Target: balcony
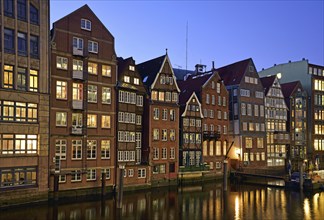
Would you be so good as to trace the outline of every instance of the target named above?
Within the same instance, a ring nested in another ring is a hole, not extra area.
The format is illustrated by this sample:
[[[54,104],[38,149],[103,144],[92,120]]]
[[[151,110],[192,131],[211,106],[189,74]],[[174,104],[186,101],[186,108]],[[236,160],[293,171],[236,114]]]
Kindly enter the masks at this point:
[[[73,70],[72,77],[74,79],[80,80],[84,80],[84,76],[83,71],[77,70]]]
[[[76,135],[82,135],[83,134],[82,127],[83,126],[72,126],[71,129],[71,134]]]
[[[73,55],[78,56],[83,56],[83,49],[77,48],[78,47],[73,47]]]
[[[83,110],[83,101],[81,100],[72,100],[72,108],[76,110]]]
[[[206,140],[218,140],[220,137],[220,133],[215,131],[204,131],[203,134],[203,139]]]

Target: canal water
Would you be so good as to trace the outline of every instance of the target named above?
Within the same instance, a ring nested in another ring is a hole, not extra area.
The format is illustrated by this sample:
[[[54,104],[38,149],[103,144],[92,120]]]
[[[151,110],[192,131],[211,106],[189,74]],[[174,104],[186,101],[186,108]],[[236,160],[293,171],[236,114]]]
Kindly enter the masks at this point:
[[[324,192],[305,193],[297,191],[286,190],[282,188],[250,185],[230,185],[226,194],[222,190],[222,184],[211,183],[203,185],[186,187],[181,189],[175,188],[171,189],[167,188],[131,193],[125,193],[122,208],[117,210],[116,204],[112,198],[110,199],[90,201],[77,201],[56,205],[50,205],[46,204],[27,207],[12,208],[5,210],[0,210],[0,220],[8,220],[12,219],[16,220],[58,220],[77,219],[88,220],[107,219],[115,220],[119,219],[132,220],[168,220],[179,219],[183,220],[222,219],[291,219],[295,220],[302,219],[323,219],[324,213]]]

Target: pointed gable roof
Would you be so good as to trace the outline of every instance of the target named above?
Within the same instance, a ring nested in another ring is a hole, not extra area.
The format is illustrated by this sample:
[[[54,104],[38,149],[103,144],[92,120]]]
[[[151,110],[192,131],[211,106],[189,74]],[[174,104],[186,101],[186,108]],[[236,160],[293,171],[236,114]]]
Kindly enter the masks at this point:
[[[173,79],[174,82],[178,92],[180,92],[180,90],[177,84],[177,81],[175,76],[173,70],[171,63],[167,54],[164,55],[145,62],[138,64],[136,67],[140,74],[142,79],[143,84],[145,85],[147,89],[152,89],[150,88],[154,87],[156,81],[159,75],[163,68],[164,64],[165,64],[167,60],[169,65],[170,65],[170,69],[172,73]]]
[[[101,33],[101,34],[105,34],[109,36],[114,40],[114,37],[97,16],[91,9],[87,4],[86,4],[72,12],[58,20],[53,23],[53,27],[55,27],[62,24],[63,26],[67,26],[66,30],[67,29],[72,29],[64,22],[70,17],[83,15],[80,17],[87,19],[89,18],[87,17],[91,17],[97,20],[101,27],[99,28]],[[91,22],[93,23],[94,21],[92,20]]]
[[[293,94],[295,90],[299,87],[302,88],[302,86],[300,82],[301,81],[292,81],[294,82],[290,82],[281,84],[281,88],[282,88],[283,95],[285,99],[286,104],[288,107],[289,109],[290,103],[290,98]]]
[[[253,64],[252,58],[250,58],[243,60],[220,68],[217,69],[217,70],[221,78],[223,79],[224,83],[226,86],[231,85],[235,85],[240,84],[241,81],[247,69],[250,62],[252,62]]]
[[[164,62],[166,55],[164,55],[147,61],[139,64],[138,63],[137,68],[141,76],[143,82],[145,86],[150,87],[153,83],[154,82],[156,77],[160,70],[162,65]]]
[[[177,81],[181,91],[181,94],[187,93],[187,96],[190,96],[194,91],[198,97],[200,97],[200,93],[202,89],[202,88],[209,79],[214,75],[213,72],[209,72],[201,75],[193,76],[188,77],[187,80],[183,81],[177,80],[179,81]]]
[[[260,80],[262,84],[265,89],[265,94],[266,96],[270,88],[273,84],[275,80],[278,77],[275,75],[270,75],[272,76],[268,76],[260,78]]]

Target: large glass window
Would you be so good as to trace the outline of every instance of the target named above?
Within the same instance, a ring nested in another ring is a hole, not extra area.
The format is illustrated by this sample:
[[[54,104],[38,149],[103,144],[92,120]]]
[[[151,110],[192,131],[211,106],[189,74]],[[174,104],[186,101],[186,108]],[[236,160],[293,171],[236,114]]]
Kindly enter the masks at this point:
[[[30,21],[33,25],[34,24],[38,25],[39,23],[39,16],[38,9],[32,4],[30,4]]]
[[[30,53],[31,57],[35,58],[39,58],[39,38],[37,36],[31,35],[30,36]]]
[[[4,134],[0,135],[0,150],[1,154],[35,154],[37,153],[38,145],[38,139],[37,135],[17,134]]]
[[[22,56],[26,56],[27,54],[27,38],[26,33],[17,32],[19,33],[17,34],[18,40],[18,54]]]
[[[4,0],[4,12],[5,16],[14,17],[14,1],[12,0]]]
[[[83,84],[79,83],[73,83],[72,98],[73,100],[77,100],[81,101],[83,97]]]
[[[27,72],[25,68],[18,68],[17,75],[17,89],[20,90],[26,91],[27,89],[27,85],[26,80]]]
[[[32,70],[31,68],[30,72],[29,81],[30,84],[29,91],[37,92],[38,90],[38,71],[36,70]]]
[[[17,15],[18,19],[26,21],[27,13],[26,0],[17,0]]]
[[[4,65],[3,78],[3,88],[8,88],[12,89],[14,84],[13,71],[13,66],[9,65]]]
[[[6,168],[0,169],[1,176],[0,177],[0,188],[16,187],[36,185],[37,183],[37,171],[36,167],[26,167],[20,168],[14,167],[16,168]]]
[[[0,116],[0,120],[7,121],[22,121],[33,122],[37,122],[37,104],[31,103],[18,102],[10,101],[0,101],[0,112],[3,112]]]
[[[11,29],[4,28],[4,49],[6,53],[13,53],[15,52],[14,39],[14,31]]]

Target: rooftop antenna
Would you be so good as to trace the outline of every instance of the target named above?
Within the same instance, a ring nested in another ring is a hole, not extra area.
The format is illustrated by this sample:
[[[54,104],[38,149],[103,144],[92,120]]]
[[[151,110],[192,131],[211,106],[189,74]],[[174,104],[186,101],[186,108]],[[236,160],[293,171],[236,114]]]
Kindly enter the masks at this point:
[[[186,29],[186,73],[188,70],[187,66],[188,60],[188,22],[187,20]]]

